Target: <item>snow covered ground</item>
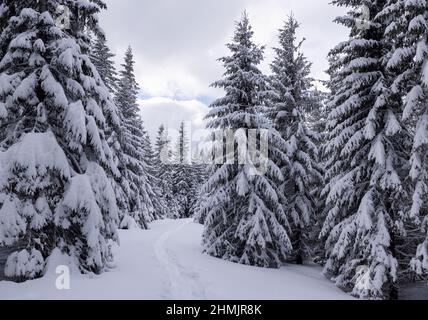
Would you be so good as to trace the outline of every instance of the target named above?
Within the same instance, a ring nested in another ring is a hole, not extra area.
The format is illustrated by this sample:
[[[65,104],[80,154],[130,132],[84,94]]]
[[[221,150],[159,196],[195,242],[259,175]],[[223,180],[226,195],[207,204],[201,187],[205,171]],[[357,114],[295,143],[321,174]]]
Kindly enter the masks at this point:
[[[79,275],[76,270],[72,270],[70,290],[57,290],[56,285],[57,276],[55,272],[58,265],[67,264],[67,259],[58,255],[50,261],[47,274],[43,279],[17,284],[9,282],[0,282],[0,299],[183,299],[245,299],[352,299],[322,276],[320,268],[313,266],[287,266],[279,270],[255,268],[230,263],[201,254],[200,242],[202,227],[188,220],[167,220],[154,223],[149,231],[134,230],[130,231],[121,231],[121,245],[116,254],[116,267],[109,272],[98,276]]]

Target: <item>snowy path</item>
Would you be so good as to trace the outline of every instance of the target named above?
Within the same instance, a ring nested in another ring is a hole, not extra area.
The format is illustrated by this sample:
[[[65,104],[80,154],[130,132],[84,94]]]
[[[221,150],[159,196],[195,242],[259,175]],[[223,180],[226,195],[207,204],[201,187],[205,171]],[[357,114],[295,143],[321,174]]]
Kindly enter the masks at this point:
[[[50,262],[46,276],[42,279],[19,284],[0,281],[0,299],[154,299],[241,299],[245,300],[264,299],[350,299],[350,297],[338,289],[321,275],[321,269],[313,266],[287,266],[279,270],[262,269],[230,263],[201,254],[201,243],[202,227],[188,220],[167,220],[154,223],[148,231],[136,230],[120,232],[121,247],[116,250],[116,267],[109,272],[98,276],[79,275],[76,270],[72,270],[70,290],[59,291],[55,285],[57,277],[55,270],[58,265],[69,264],[66,258],[60,256],[54,257]]]
[[[168,242],[172,235],[176,234],[187,225],[191,223],[191,219],[187,221],[183,220],[184,223],[177,224],[179,225],[173,229],[165,231],[157,240],[154,244],[154,250],[158,260],[167,273],[169,281],[168,298],[184,300],[199,299],[204,299],[205,297],[203,287],[198,278],[199,278],[198,274],[191,269],[183,267],[179,261],[176,253],[168,247]]]

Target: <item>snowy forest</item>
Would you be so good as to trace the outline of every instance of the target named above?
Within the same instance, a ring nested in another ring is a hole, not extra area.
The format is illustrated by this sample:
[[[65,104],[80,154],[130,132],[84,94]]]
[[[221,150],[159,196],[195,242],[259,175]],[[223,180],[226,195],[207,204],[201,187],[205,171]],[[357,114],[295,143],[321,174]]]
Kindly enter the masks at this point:
[[[195,229],[198,255],[209,257],[212,264],[223,262],[255,272],[263,272],[260,282],[281,270],[297,273],[297,279],[308,270],[316,270],[319,283],[327,283],[332,297],[384,300],[400,300],[406,287],[421,283],[427,293],[428,267],[428,5],[425,0],[333,0],[332,5],[346,9],[347,13],[334,21],[348,29],[348,39],[330,50],[329,57],[328,81],[318,81],[312,77],[312,66],[303,49],[305,39],[299,37],[300,22],[293,14],[284,12],[283,26],[274,31],[279,42],[268,73],[261,70],[266,48],[255,40],[250,14],[244,12],[231,31],[227,55],[205,63],[222,64],[224,74],[211,86],[223,91],[223,96],[212,102],[204,122],[213,146],[192,153],[192,142],[183,121],[177,138],[172,138],[166,125],[160,126],[155,140],[149,135],[137,100],[145,84],[139,84],[135,74],[138,62],[130,45],[119,66],[97,16],[108,8],[103,0],[0,0],[0,297],[9,298],[18,283],[29,287],[46,278],[54,257],[66,257],[81,275],[96,277],[109,276],[122,266],[116,254],[120,247],[132,246],[126,260],[146,250],[147,241],[137,240],[138,234],[149,239],[152,233],[171,222],[175,231]],[[205,298],[194,270],[188,278],[179,280],[186,268],[175,261],[164,247],[172,231],[168,231],[153,244],[159,262],[166,261],[172,293],[188,289],[188,295],[171,295],[176,298]],[[275,281],[278,287],[299,287],[299,281]],[[219,266],[209,271],[221,277],[234,278]],[[361,6],[369,9],[371,19],[361,20]],[[141,273],[154,266],[141,257]],[[186,261],[198,269],[198,260]],[[268,146],[267,154],[263,154],[263,140]],[[224,144],[231,137],[231,149]],[[126,39],[131,43],[144,40]]]

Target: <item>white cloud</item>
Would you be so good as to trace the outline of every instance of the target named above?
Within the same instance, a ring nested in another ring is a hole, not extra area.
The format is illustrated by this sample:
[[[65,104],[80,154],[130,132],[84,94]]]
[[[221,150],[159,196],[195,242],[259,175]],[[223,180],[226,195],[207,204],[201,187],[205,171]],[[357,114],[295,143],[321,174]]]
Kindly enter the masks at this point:
[[[329,51],[341,41],[346,38],[346,29],[333,22],[335,18],[343,13],[344,9],[331,6],[330,1],[298,0],[266,0],[262,1],[250,0],[247,8],[255,31],[255,41],[260,43],[266,45],[265,58],[263,69],[267,74],[270,71],[268,65],[273,59],[275,52],[271,49],[277,45],[278,29],[283,27],[284,22],[291,13],[300,24],[298,35],[298,40],[306,39],[302,48],[305,54],[312,63],[312,73],[315,78],[324,80],[328,79],[325,73],[328,67],[327,55]]]
[[[270,48],[276,44],[277,32],[290,12],[293,12],[302,25],[299,36],[307,38],[304,48],[306,54],[313,63],[313,73],[316,78],[326,78],[324,72],[328,67],[326,59],[329,50],[345,37],[345,30],[332,22],[333,18],[342,13],[343,9],[339,9],[329,4],[330,0],[185,0],[160,0],[152,1],[130,0],[106,0],[110,9],[101,15],[101,23],[107,33],[110,43],[120,62],[126,47],[130,44],[134,49],[136,59],[137,77],[146,95],[185,99],[192,99],[202,96],[217,98],[221,92],[210,88],[210,84],[219,79],[223,71],[222,66],[216,59],[227,53],[225,45],[233,35],[235,20],[239,19],[242,12],[247,9],[254,28],[256,41],[267,46],[266,59],[262,70],[268,71],[268,63],[274,54]]]
[[[175,100],[170,98],[160,97],[153,98],[141,100],[139,102],[141,108],[141,115],[145,123],[145,126],[153,139],[155,138],[158,130],[161,125],[168,127],[173,137],[174,135],[174,131],[178,131],[180,125],[183,121],[191,123],[192,131],[194,132],[204,128],[204,118],[208,111],[208,107],[200,101],[194,100]]]
[[[199,96],[216,96],[216,91],[205,84],[198,78],[197,74],[190,72],[185,64],[173,58],[166,60],[161,64],[153,64],[144,57],[137,55],[136,59],[139,65],[137,68],[137,79],[141,84],[144,95],[158,97],[168,97],[181,100],[192,99]]]

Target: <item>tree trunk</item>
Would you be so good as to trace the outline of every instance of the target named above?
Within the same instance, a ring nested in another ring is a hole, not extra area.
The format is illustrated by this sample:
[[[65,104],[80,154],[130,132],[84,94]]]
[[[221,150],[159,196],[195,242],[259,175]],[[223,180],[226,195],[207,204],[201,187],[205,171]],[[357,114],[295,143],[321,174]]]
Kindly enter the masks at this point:
[[[299,227],[296,234],[296,264],[299,265],[303,265],[303,257],[302,242],[301,238],[302,236],[302,232],[300,227]]]
[[[47,12],[47,0],[39,0],[39,8],[41,13],[45,12],[46,10]]]
[[[390,284],[391,286],[389,296],[389,300],[394,301],[399,300],[399,293],[398,286],[395,281],[392,280],[394,279],[390,279]]]

